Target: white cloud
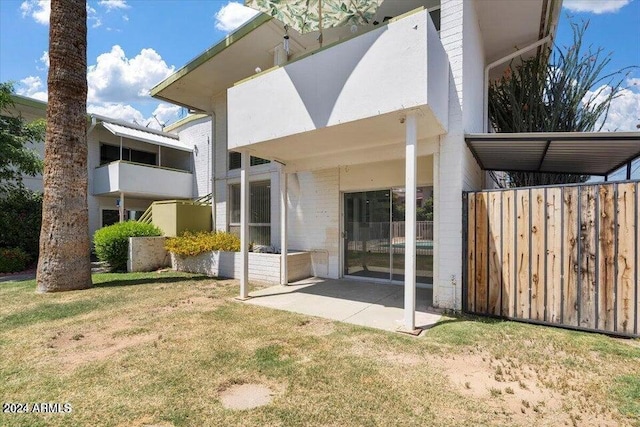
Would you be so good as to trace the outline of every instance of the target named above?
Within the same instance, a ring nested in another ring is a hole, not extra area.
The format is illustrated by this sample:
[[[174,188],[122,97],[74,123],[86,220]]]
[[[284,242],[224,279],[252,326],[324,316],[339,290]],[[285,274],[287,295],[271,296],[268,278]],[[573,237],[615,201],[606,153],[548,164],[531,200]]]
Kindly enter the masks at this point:
[[[92,26],[90,27],[93,28],[97,28],[101,26],[102,26],[102,21],[95,8],[91,7],[88,3],[86,6],[87,12],[87,24]]]
[[[181,107],[175,105],[164,103],[160,103],[157,107],[152,113],[152,117],[155,116],[158,121],[164,125],[171,123],[179,118]],[[157,126],[158,124],[154,119],[153,121]]]
[[[619,96],[612,100],[607,118],[602,129],[604,131],[634,131],[638,130],[637,126],[640,125],[640,94],[629,89],[622,89]],[[588,92],[583,102],[591,98],[596,102],[602,102],[607,95],[611,92],[611,86],[604,85],[594,91]],[[596,129],[598,129],[603,119],[602,117],[598,122]]]
[[[129,19],[128,15],[123,15],[122,18],[124,21],[129,21]]]
[[[131,59],[127,58],[125,53],[120,46],[114,45],[110,52],[104,53],[98,56],[96,64],[88,67],[88,99],[90,103],[105,102],[133,102],[147,99],[150,88],[151,88],[174,72],[174,66],[169,67],[157,52],[150,48],[142,49],[140,53]]]
[[[127,9],[131,7],[127,4],[126,0],[101,0],[97,3],[101,6],[105,8],[109,11],[117,9]]]
[[[87,112],[96,114],[128,122],[134,122],[134,120],[138,123],[142,125],[146,124],[143,114],[133,106],[121,103],[96,103],[87,105]]]
[[[259,13],[258,11],[244,6],[240,3],[233,1],[231,1],[221,8],[215,15],[215,25],[216,29],[226,32],[231,32]]]
[[[50,64],[49,54],[48,51],[44,51],[42,55],[39,60],[44,64],[46,68],[49,68]]]
[[[628,78],[627,81],[628,86],[633,86],[640,90],[640,78]]]
[[[43,84],[41,79],[37,76],[28,76],[20,81],[16,89],[16,94],[36,99],[43,101],[47,101],[48,96],[47,94],[46,87],[43,88]]]
[[[20,9],[23,17],[30,16],[38,23],[45,25],[48,25],[50,16],[51,8],[50,0],[26,0],[21,3]]]
[[[130,105],[122,103],[94,103],[87,106],[88,113],[98,114],[110,118],[145,126],[151,129],[161,130],[163,125],[169,124],[179,118],[180,107],[160,102],[150,117],[146,117],[137,109]]]
[[[584,12],[597,14],[610,13],[614,13],[631,2],[631,0],[564,0],[563,7],[574,12]]]

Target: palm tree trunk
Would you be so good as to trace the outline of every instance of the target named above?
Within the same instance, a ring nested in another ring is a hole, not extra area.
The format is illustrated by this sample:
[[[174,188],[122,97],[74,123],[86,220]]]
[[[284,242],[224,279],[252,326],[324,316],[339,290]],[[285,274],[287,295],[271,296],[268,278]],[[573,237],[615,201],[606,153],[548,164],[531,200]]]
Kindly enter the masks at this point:
[[[51,0],[49,43],[50,68],[48,74],[48,99],[45,151],[43,216],[40,238],[40,254],[37,272],[37,292],[49,292],[91,288],[90,243],[88,224],[87,187],[88,183],[87,161],[86,108],[87,85],[86,74],[86,49],[87,45],[86,4],[85,0]]]

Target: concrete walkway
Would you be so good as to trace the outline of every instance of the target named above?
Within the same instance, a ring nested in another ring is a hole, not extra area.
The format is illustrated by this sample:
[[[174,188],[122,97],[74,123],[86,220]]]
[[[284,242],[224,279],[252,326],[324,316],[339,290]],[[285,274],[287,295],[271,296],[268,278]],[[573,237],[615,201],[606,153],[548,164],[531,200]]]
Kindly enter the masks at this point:
[[[345,280],[311,278],[286,286],[280,285],[252,292],[246,303],[325,318],[390,331],[396,331],[402,325],[404,297],[404,286]],[[417,292],[416,315],[416,325],[421,328],[427,328],[440,320],[441,315],[432,310],[428,310],[432,300],[432,290],[418,288]]]

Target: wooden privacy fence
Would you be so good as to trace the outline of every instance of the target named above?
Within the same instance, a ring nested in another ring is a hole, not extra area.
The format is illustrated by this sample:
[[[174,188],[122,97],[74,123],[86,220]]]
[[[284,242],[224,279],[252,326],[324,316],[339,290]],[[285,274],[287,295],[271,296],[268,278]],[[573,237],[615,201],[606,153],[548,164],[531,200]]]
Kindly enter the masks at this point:
[[[638,247],[640,238],[638,182],[587,184],[473,192],[464,194],[466,228],[463,303],[466,312],[629,336],[640,336],[640,252]]]

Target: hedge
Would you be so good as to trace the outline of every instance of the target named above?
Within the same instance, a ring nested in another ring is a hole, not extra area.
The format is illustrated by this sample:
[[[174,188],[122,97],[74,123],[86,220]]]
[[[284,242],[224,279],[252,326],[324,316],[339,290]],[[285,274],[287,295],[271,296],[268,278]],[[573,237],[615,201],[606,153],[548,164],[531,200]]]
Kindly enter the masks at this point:
[[[185,257],[188,256],[195,256],[204,252],[219,251],[238,252],[240,249],[240,241],[237,236],[227,232],[200,232],[194,233],[190,232],[185,232],[182,236],[166,239],[165,248],[173,254]]]
[[[100,261],[107,262],[114,271],[126,271],[128,255],[128,242],[130,237],[162,236],[162,232],[156,226],[136,221],[125,221],[127,222],[117,223],[100,229],[95,232],[93,241],[96,255]]]

